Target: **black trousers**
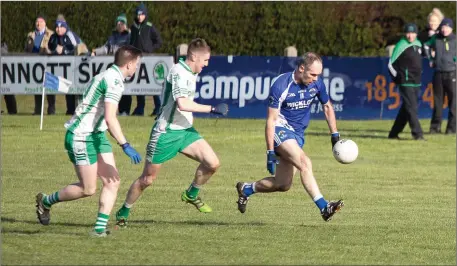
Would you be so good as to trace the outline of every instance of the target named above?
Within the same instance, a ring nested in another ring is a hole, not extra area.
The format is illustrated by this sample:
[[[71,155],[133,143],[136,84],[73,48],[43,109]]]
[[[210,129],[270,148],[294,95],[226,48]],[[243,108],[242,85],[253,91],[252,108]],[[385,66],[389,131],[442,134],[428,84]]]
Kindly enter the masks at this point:
[[[423,132],[418,118],[418,98],[420,91],[420,87],[405,87],[400,85],[399,89],[402,100],[402,104],[389,134],[389,137],[395,137],[402,132],[408,122],[411,129],[411,133],[414,138],[417,138],[423,136]]]
[[[69,94],[65,95],[67,109],[66,114],[69,115],[73,115],[75,113],[76,105],[76,99],[77,101],[76,95],[72,95]]]
[[[7,107],[8,114],[17,114],[17,104],[16,100],[15,95],[4,95],[4,99],[6,104],[6,109]]]
[[[446,132],[456,132],[456,103],[455,99],[456,95],[456,76],[455,71],[451,72],[441,72],[435,71],[433,81],[433,85],[434,105],[430,129],[440,132],[441,128],[442,116],[444,100],[444,96],[447,95],[448,99],[448,105],[449,109],[448,118],[448,123],[446,128]]]
[[[56,109],[55,111],[56,96],[54,95],[46,95],[47,100],[48,104],[47,113],[48,115],[52,114],[55,114]],[[34,114],[41,114],[42,95],[41,94],[34,96],[35,100],[35,103]]]

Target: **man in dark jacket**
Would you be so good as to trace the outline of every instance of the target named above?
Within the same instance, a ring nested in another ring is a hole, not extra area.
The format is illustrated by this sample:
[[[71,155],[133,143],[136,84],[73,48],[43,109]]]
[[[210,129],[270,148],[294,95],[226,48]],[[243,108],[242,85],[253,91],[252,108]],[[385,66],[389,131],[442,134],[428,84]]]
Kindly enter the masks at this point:
[[[455,99],[456,95],[456,45],[457,45],[455,36],[452,32],[453,28],[453,21],[449,18],[444,18],[440,26],[440,33],[436,35],[429,41],[424,44],[426,53],[430,61],[430,66],[435,68],[433,83],[434,106],[430,129],[431,134],[441,133],[442,112],[444,101],[444,94],[446,94],[448,98],[449,113],[448,116],[448,123],[446,129],[446,134],[456,134],[456,103]],[[432,58],[431,54],[431,50],[435,51],[435,57]]]
[[[162,40],[158,32],[155,27],[151,23],[147,21],[147,9],[142,2],[136,9],[135,14],[136,17],[132,26],[131,27],[131,33],[130,44],[141,50],[145,54],[149,53],[153,53],[156,49],[160,48],[162,44]],[[137,95],[137,106],[131,115],[137,115],[142,116],[144,115],[145,101],[145,95]],[[120,108],[122,104],[122,109],[125,110],[124,106],[128,106],[127,110],[130,110],[131,102],[131,96],[126,95],[123,96],[124,100],[121,99]],[[154,95],[153,97],[155,106],[152,115],[157,115],[161,104],[159,95]]]
[[[411,22],[405,25],[405,36],[396,44],[388,65],[389,71],[394,81],[399,88],[400,94],[403,102],[401,107],[389,134],[388,139],[399,139],[399,133],[401,133],[408,122],[410,126],[412,135],[415,140],[424,140],[423,133],[418,117],[417,112],[418,108],[417,99],[420,92],[422,68],[422,58],[421,53],[422,45],[417,39],[417,26]]]

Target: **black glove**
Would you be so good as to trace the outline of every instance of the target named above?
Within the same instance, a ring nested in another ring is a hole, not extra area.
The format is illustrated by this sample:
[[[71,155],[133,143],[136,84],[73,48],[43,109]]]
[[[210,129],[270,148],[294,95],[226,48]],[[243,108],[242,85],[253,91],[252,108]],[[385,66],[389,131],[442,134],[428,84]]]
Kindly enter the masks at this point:
[[[331,134],[331,137],[332,149],[336,143],[340,140],[340,136],[339,132],[336,132]]]
[[[224,103],[220,103],[215,106],[212,106],[211,109],[211,113],[218,114],[225,116],[227,115],[228,111],[228,105]]]

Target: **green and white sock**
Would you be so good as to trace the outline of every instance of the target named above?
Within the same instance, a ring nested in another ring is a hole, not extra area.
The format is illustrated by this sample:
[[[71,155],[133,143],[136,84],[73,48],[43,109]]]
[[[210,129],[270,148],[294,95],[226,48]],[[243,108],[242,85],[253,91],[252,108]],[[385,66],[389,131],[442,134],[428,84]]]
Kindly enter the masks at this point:
[[[58,191],[52,194],[48,195],[46,195],[43,199],[43,203],[45,207],[50,208],[54,204],[60,202],[59,197],[59,193]]]
[[[193,182],[189,187],[186,192],[186,194],[189,198],[193,199],[196,199],[200,190],[201,187],[198,185],[197,185]]]
[[[98,213],[98,214],[94,229],[95,229],[95,232],[100,233],[104,232],[106,229],[109,218],[109,215],[104,214],[102,213]]]

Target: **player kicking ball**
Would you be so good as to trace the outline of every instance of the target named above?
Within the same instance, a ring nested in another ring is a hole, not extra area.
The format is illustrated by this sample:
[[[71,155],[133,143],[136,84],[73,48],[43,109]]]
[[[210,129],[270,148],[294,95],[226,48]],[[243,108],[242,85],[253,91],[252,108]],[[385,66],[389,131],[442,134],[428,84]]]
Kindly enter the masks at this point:
[[[284,192],[289,190],[292,184],[293,178],[298,168],[303,186],[315,203],[325,221],[329,221],[336,212],[344,205],[342,200],[334,201],[326,201],[320,191],[313,173],[311,161],[302,149],[304,144],[304,132],[308,126],[310,118],[310,108],[313,100],[316,96],[324,108],[325,115],[331,135],[332,147],[339,139],[339,134],[337,130],[335,114],[323,81],[320,77],[323,70],[322,60],[316,53],[307,52],[298,62],[296,69],[292,72],[284,73],[277,77],[270,90],[269,103],[265,132],[267,151],[267,170],[273,175],[252,183],[238,182],[236,186],[239,198],[237,202],[239,211],[244,214],[250,196],[256,193]]]
[[[194,39],[189,43],[186,60],[181,60],[171,68],[166,80],[166,85],[162,96],[163,102],[157,121],[153,125],[150,135],[150,139],[146,149],[146,159],[143,172],[139,178],[132,183],[123,206],[119,210],[116,215],[117,225],[121,227],[126,226],[131,208],[146,188],[150,186],[157,177],[162,164],[173,158],[180,153],[200,163],[195,173],[194,179],[187,190],[181,193],[182,201],[194,205],[200,212],[207,213],[212,211],[209,205],[203,202],[198,195],[201,188],[217,170],[220,165],[219,159],[211,147],[193,127],[193,112],[219,114],[225,116],[228,111],[228,107],[225,103],[212,106],[195,103],[194,98],[196,87],[197,76],[208,63],[210,56],[210,46],[202,39]]]
[[[108,130],[112,137],[116,140],[128,157],[136,164],[140,163],[142,157],[126,140],[116,116],[119,101],[124,90],[124,80],[134,75],[142,55],[141,51],[134,47],[126,45],[119,48],[115,54],[114,65],[105,71],[95,76],[90,83],[89,87],[85,90],[82,101],[78,106],[75,113],[70,120],[66,122],[65,146],[69,157],[74,166],[79,181],[49,195],[38,193],[36,197],[36,212],[40,223],[47,226],[50,222],[50,210],[52,205],[59,202],[75,200],[95,195],[97,186],[97,175],[101,178],[103,185],[100,196],[98,214],[94,229],[91,233],[94,236],[103,237],[110,233],[106,229],[110,214],[115,202],[120,182],[120,178],[116,167],[111,145],[104,132]]]

